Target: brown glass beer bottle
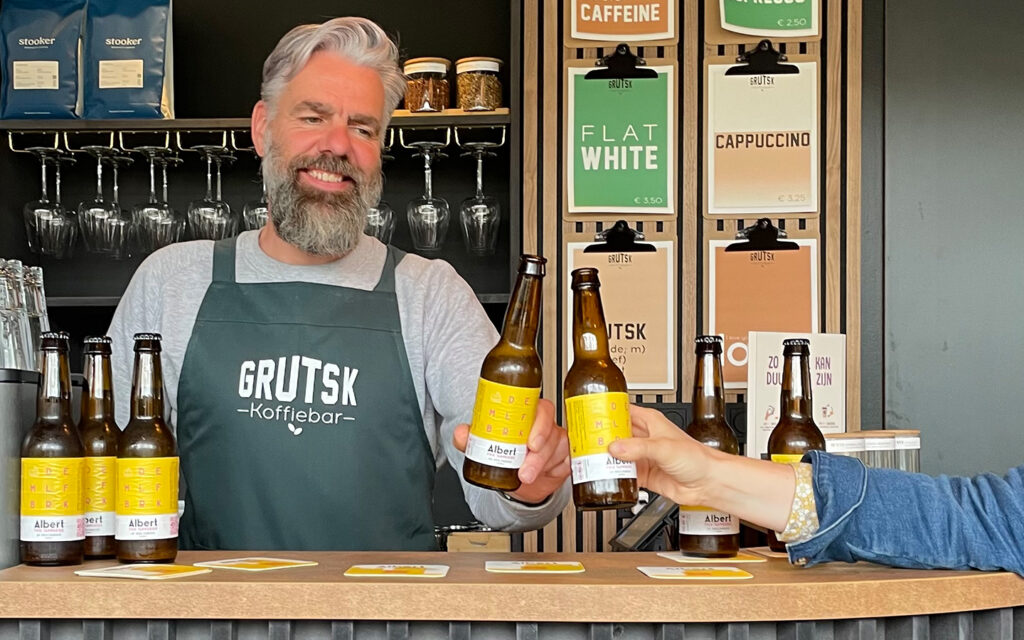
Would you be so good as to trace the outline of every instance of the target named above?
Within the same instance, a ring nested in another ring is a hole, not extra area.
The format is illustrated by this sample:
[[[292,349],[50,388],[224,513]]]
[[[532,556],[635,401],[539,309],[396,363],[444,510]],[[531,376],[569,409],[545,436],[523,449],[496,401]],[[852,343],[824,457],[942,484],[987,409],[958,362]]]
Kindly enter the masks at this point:
[[[788,339],[783,341],[783,372],[780,397],[780,420],[770,435],[767,447],[768,454],[773,462],[788,464],[799,462],[805,452],[812,450],[825,450],[825,440],[813,419],[812,382],[810,376],[810,358],[809,341],[805,339]],[[777,537],[773,531],[768,531],[769,546],[773,551],[786,552],[786,546]]]
[[[171,562],[176,558],[178,538],[178,513],[177,509],[179,465],[174,437],[164,421],[164,409],[161,361],[161,336],[154,333],[135,334],[135,357],[129,422],[119,438],[117,466],[117,492],[116,525],[117,557],[122,562]]]
[[[692,400],[693,419],[685,429],[686,433],[702,444],[733,455],[739,455],[738,443],[733,430],[726,420],[722,367],[722,337],[703,334],[695,339],[696,367]],[[683,555],[702,557],[727,557],[736,555],[739,548],[739,519],[730,514],[702,507],[681,505],[679,513],[679,546]]]
[[[110,558],[116,555],[115,536],[116,462],[120,430],[115,423],[112,376],[110,359],[111,351],[111,339],[105,337],[87,337],[84,341],[84,371],[85,385],[81,398],[81,409],[78,430],[83,443],[85,472],[84,479],[85,532],[84,553],[86,558]]]
[[[633,506],[638,498],[636,463],[619,461],[608,453],[608,446],[614,440],[632,437],[626,379],[611,358],[608,345],[607,330],[599,290],[598,269],[583,268],[572,271],[573,309],[573,362],[564,380],[566,424],[570,447],[573,499],[577,508],[583,510],[615,509]]]
[[[542,384],[542,364],[536,348],[536,340],[541,311],[541,295],[546,259],[540,256],[522,255],[517,280],[506,314],[500,340],[487,355],[482,365],[462,475],[467,482],[490,489],[512,491],[520,487],[518,472],[527,454],[527,441],[535,417]]]
[[[72,419],[70,375],[68,361],[68,335],[62,332],[47,332],[42,334],[40,347],[42,368],[37,398],[37,417],[21,446],[20,550],[22,562],[31,565],[46,566],[80,564],[83,558],[84,514],[82,489],[83,479],[83,446]]]

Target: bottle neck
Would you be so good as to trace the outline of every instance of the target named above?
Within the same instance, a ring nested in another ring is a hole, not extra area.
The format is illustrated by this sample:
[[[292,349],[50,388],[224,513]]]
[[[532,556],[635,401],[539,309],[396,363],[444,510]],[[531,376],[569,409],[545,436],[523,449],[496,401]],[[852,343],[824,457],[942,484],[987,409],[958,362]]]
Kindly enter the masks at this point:
[[[780,408],[781,416],[801,420],[812,420],[812,399],[811,382],[808,358],[800,353],[784,356],[783,374],[780,401]]]
[[[85,387],[82,394],[81,415],[83,419],[93,419],[100,420],[113,417],[113,399],[111,365],[109,357],[101,354],[90,354],[86,356],[84,369]]]
[[[578,289],[574,291],[573,314],[573,338],[574,358],[581,359],[604,360],[609,359],[607,332],[599,290],[595,287]]]
[[[541,304],[541,285],[542,281],[540,277],[526,274],[520,274],[515,286],[502,330],[502,340],[519,348],[535,348]]]
[[[692,401],[694,420],[708,421],[725,419],[725,402],[721,361],[715,354],[711,353],[698,354]]]
[[[45,349],[42,360],[43,368],[37,399],[37,421],[61,423],[71,423],[71,389],[69,368],[66,354]]]
[[[163,398],[161,361],[158,354],[151,352],[138,352],[135,356],[134,375],[132,388],[131,407],[131,419],[140,418],[146,419],[162,418],[164,405]]]

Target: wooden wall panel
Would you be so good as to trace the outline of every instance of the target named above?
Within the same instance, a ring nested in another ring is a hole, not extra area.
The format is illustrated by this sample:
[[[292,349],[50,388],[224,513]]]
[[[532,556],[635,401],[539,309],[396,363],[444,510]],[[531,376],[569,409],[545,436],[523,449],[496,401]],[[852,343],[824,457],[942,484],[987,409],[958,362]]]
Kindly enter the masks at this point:
[[[705,312],[697,300],[706,300],[703,247],[709,237],[732,237],[739,228],[737,219],[703,219],[703,66],[706,56],[735,56],[758,41],[755,37],[745,44],[705,44],[702,21],[705,0],[682,0],[679,4],[679,41],[677,46],[632,48],[642,57],[675,59],[678,63],[678,218],[613,215],[576,216],[580,223],[565,221],[562,193],[563,104],[565,93],[562,77],[570,61],[596,58],[611,52],[608,47],[572,48],[564,45],[560,20],[568,0],[526,0],[524,24],[524,73],[536,72],[536,81],[524,77],[524,109],[536,108],[535,115],[524,114],[524,139],[528,146],[536,141],[537,150],[524,149],[524,247],[537,247],[549,260],[542,334],[545,372],[544,395],[560,405],[561,374],[565,364],[564,325],[571,310],[565,309],[564,246],[570,241],[591,241],[598,227],[624,218],[633,226],[641,220],[648,239],[675,239],[679,272],[677,280],[678,390],[673,394],[632,396],[635,402],[688,402],[693,379],[692,340],[706,325]],[[848,334],[847,429],[860,429],[860,112],[861,0],[822,0],[824,30],[820,40],[780,44],[788,54],[807,54],[821,59],[821,182],[819,216],[782,216],[793,237],[818,237],[821,263],[821,329]],[[525,550],[564,551],[604,550],[618,523],[614,512],[578,514],[571,503],[560,517],[539,534],[524,535]],[[743,227],[755,223],[755,216],[743,221]],[[742,394],[730,394],[730,401],[742,400]]]

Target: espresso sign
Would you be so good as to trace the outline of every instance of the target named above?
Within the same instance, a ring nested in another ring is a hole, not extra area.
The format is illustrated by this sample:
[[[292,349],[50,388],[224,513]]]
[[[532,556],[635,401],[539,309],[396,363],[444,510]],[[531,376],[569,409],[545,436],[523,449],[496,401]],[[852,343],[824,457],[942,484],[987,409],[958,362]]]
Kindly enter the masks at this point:
[[[675,354],[676,350],[674,312],[675,306],[674,243],[670,241],[652,241],[655,252],[583,252],[591,243],[567,243],[567,264],[566,307],[569,311],[566,324],[567,366],[571,366],[572,350],[572,295],[569,275],[574,268],[593,267],[598,269],[601,286],[601,297],[607,325],[610,355],[626,376],[628,390],[635,393],[644,390],[656,390],[661,393],[674,389]]]
[[[597,41],[636,42],[674,38],[675,18],[674,14],[676,2],[670,0],[570,0],[570,37],[574,39]]]

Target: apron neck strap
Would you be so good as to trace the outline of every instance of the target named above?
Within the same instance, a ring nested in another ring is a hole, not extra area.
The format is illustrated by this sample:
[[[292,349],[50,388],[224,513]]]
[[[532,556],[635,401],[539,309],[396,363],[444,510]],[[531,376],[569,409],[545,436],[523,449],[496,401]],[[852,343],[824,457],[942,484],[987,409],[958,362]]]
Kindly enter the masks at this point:
[[[395,271],[396,265],[406,256],[404,252],[388,244],[387,249],[387,255],[380,278],[373,291],[392,293],[395,291]]]
[[[212,282],[222,282],[235,283],[236,247],[237,237],[223,239],[215,242],[214,246]]]

